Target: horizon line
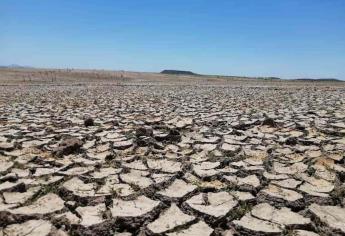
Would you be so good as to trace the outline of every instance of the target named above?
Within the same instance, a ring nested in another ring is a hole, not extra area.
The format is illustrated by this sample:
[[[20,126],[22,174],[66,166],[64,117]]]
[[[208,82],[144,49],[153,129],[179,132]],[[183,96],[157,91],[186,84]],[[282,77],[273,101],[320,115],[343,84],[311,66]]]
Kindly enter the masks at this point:
[[[3,68],[12,69],[32,69],[55,70],[65,70],[69,69],[74,70],[97,71],[106,71],[121,72],[144,73],[155,73],[159,74],[163,71],[165,70],[182,71],[187,72],[191,72],[195,75],[190,75],[193,76],[198,76],[221,77],[226,77],[249,78],[258,78],[256,79],[262,78],[266,79],[273,78],[271,79],[292,80],[335,80],[343,82],[345,82],[345,79],[329,77],[317,77],[319,78],[311,77],[302,77],[286,78],[278,76],[252,76],[240,75],[218,74],[201,74],[190,70],[168,69],[163,69],[160,71],[138,71],[118,69],[91,68],[71,67],[41,67],[31,66],[25,65],[25,66],[17,64],[11,64],[7,65],[0,65],[0,69],[5,69]]]

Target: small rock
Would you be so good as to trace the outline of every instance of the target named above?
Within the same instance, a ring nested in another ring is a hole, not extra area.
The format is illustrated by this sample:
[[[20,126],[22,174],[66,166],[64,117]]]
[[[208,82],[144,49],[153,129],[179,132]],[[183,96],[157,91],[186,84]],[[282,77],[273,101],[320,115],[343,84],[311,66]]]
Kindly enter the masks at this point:
[[[276,127],[278,126],[274,119],[272,118],[267,117],[263,120],[262,125],[263,125],[271,127]]]
[[[137,128],[135,132],[137,138],[138,137],[144,136],[148,137],[152,137],[153,135],[153,129],[150,127],[139,127],[141,128]]]
[[[94,121],[91,117],[87,117],[84,121],[84,123],[85,127],[94,126]]]
[[[61,157],[61,156],[66,155],[67,155],[79,152],[83,144],[83,143],[80,139],[76,138],[70,138],[63,140],[59,145],[54,151],[54,154]]]
[[[180,132],[176,129],[171,129],[170,128],[169,133],[166,138],[171,141],[174,142],[180,142],[181,140],[181,136]]]

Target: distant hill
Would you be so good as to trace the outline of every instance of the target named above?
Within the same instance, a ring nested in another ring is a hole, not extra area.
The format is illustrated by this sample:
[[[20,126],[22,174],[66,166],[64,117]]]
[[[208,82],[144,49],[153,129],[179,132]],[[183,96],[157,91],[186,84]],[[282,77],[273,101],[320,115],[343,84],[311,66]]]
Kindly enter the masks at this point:
[[[256,79],[271,80],[281,80],[281,78],[277,77],[250,77]]]
[[[323,82],[321,81],[328,82],[344,82],[344,81],[334,78],[321,78],[317,79],[309,78],[299,78],[294,80],[303,81],[307,81],[314,82],[312,81],[319,82]]]
[[[165,74],[178,75],[199,75],[190,71],[174,70],[164,70],[159,73]]]

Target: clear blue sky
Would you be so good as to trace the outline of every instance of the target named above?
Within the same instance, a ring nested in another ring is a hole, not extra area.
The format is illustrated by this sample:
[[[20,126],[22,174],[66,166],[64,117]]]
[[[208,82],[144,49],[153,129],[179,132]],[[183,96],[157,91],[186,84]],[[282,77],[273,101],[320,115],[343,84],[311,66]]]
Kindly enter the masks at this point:
[[[345,79],[345,0],[196,0],[112,0],[0,0],[0,65],[17,64],[39,67],[70,68],[91,68],[142,71],[159,71],[165,69],[191,70],[198,73],[258,76],[279,76],[284,78],[301,77],[333,77]]]

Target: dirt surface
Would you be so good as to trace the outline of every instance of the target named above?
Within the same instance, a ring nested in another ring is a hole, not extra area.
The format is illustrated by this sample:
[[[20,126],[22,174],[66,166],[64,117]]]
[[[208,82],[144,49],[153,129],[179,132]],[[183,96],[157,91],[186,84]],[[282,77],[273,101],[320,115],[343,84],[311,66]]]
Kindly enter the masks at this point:
[[[344,83],[280,81],[235,78],[163,75],[152,73],[21,69],[17,70],[1,69],[0,74],[0,235],[180,235],[345,235],[345,87]]]

